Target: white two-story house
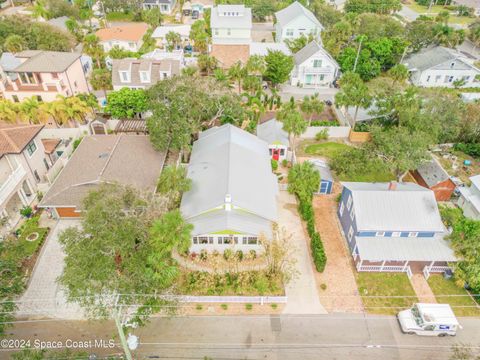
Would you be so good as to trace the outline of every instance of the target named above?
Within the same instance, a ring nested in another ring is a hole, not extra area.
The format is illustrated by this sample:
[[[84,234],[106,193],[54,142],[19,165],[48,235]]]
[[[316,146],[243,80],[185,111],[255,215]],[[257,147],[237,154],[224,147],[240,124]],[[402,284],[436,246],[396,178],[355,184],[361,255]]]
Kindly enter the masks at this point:
[[[212,35],[211,55],[218,59],[222,67],[229,67],[238,61],[245,63],[248,59],[250,50],[252,23],[252,18],[251,9],[247,8],[243,5],[218,5],[212,9],[210,22]]]
[[[311,11],[306,8],[297,1],[283,9],[275,13],[276,22],[275,27],[275,42],[282,42],[286,40],[292,40],[300,37],[303,35],[307,36],[311,34],[314,36],[314,39],[319,39],[320,34],[323,29],[322,25]]]
[[[337,78],[340,68],[338,64],[328,52],[315,41],[312,41],[302,49],[294,55],[294,59],[295,65],[290,77],[290,81],[291,85],[302,87],[315,88],[330,87],[335,79]]]
[[[3,235],[17,224],[20,218],[20,211],[23,207],[31,205],[36,198],[37,184],[44,181],[44,176],[53,164],[55,159],[48,156],[46,149],[40,135],[43,125],[0,125],[0,217],[1,221],[0,232]]]
[[[410,80],[414,85],[424,87],[453,87],[456,85],[460,87],[476,87],[480,86],[480,82],[477,78],[480,74],[480,69],[475,66],[472,59],[468,58],[465,54],[453,49],[437,46],[422,50],[417,53],[412,54],[404,59],[403,64],[408,68],[410,75]],[[460,84],[456,82],[462,80]]]
[[[144,0],[142,5],[144,10],[148,10],[156,8],[159,8],[161,13],[164,14],[171,14],[173,9],[174,9],[176,2],[175,0]]]

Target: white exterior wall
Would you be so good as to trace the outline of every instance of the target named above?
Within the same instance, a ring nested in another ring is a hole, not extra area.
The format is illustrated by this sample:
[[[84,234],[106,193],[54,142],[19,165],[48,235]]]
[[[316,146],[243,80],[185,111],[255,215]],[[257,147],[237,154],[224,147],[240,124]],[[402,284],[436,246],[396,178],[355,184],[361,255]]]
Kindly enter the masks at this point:
[[[307,17],[302,15],[293,20],[289,23],[283,27],[277,23],[275,27],[276,31],[276,42],[281,42],[287,39],[295,39],[299,37],[303,34],[307,36],[310,34],[314,34],[317,38],[321,32],[321,28]],[[288,34],[287,30],[293,30],[293,34]]]
[[[110,40],[108,41],[101,41],[100,43],[103,47],[105,52],[107,52],[111,50],[114,46],[118,46],[122,49],[129,51],[138,51],[141,47],[143,43],[143,39],[136,42],[132,41],[116,40]]]
[[[273,151],[278,149],[279,150],[283,150],[284,151],[283,156],[280,152],[278,161],[280,162],[285,159],[287,159],[288,151],[288,147],[280,144],[269,144],[269,150],[271,159],[273,159]]]
[[[318,52],[303,63],[295,66],[291,74],[290,81],[291,85],[295,86],[319,88],[326,87],[330,87],[337,75],[338,69],[336,64],[326,55],[322,52]],[[314,67],[315,60],[321,60],[321,67]],[[310,84],[307,82],[310,76]]]
[[[199,253],[203,250],[205,250],[210,253],[216,250],[220,253],[222,253],[227,249],[232,249],[235,253],[235,251],[240,250],[244,252],[244,255],[247,255],[250,250],[254,250],[258,253],[264,250],[263,249],[262,245],[258,243],[258,237],[257,240],[257,244],[253,245],[243,244],[243,237],[256,237],[255,235],[241,234],[236,234],[231,236],[224,234],[205,234],[197,237],[207,237],[212,238],[213,244],[194,244],[192,238],[192,244],[190,248],[190,252]],[[229,237],[238,238],[238,244],[219,244],[218,238]]]
[[[326,129],[328,132],[328,138],[348,138],[351,128],[348,126],[329,126],[331,127],[323,126],[312,126],[307,128],[307,129],[299,138],[306,139],[314,139],[317,134],[322,131]]]
[[[480,86],[480,82],[475,80],[476,75],[480,74],[480,72],[472,68],[470,69],[430,69],[425,71],[421,73],[418,79],[414,80],[415,85],[425,87],[453,87],[453,81],[461,79],[464,77],[468,77],[468,79],[463,87],[476,87]],[[447,81],[444,80],[448,77]]]
[[[239,29],[217,28],[212,28],[212,44],[249,44],[251,41],[251,29]]]
[[[463,211],[464,215],[468,218],[476,220],[480,220],[480,209],[476,209],[472,203],[466,198],[461,194],[458,200],[458,205]]]
[[[143,4],[143,8],[144,10],[148,10],[156,7],[160,8],[160,12],[164,14],[170,14],[175,4],[175,1],[172,1],[172,4]]]

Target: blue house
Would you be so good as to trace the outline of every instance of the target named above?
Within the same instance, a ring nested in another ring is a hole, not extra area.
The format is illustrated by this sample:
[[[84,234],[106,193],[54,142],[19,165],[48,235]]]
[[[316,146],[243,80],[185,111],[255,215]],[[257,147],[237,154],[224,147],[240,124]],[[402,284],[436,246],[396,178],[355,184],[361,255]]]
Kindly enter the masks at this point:
[[[338,210],[339,219],[351,253],[354,259],[358,271],[397,272],[406,272],[409,276],[414,272],[423,271],[427,278],[431,272],[442,272],[448,269],[448,264],[457,260],[445,237],[448,233],[442,222],[433,191],[413,183],[368,183],[342,182],[343,188]]]
[[[313,164],[315,168],[320,174],[321,181],[318,190],[315,194],[331,194],[333,190],[333,185],[334,181],[333,176],[327,163],[319,159],[310,159],[309,162]]]

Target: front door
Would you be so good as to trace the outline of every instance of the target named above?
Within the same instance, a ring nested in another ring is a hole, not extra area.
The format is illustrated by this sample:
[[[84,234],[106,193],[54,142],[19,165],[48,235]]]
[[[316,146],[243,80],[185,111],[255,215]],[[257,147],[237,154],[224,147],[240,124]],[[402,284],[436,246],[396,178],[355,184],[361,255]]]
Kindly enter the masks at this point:
[[[280,156],[280,149],[273,149],[272,158],[273,159],[278,161]]]

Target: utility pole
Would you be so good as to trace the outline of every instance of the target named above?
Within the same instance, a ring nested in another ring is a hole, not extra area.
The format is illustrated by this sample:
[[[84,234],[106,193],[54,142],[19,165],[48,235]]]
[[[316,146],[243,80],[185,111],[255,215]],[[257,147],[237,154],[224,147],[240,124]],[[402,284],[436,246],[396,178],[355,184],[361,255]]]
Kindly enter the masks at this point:
[[[117,295],[114,306],[113,312],[113,316],[118,333],[121,344],[127,360],[133,360],[133,358],[129,348],[127,342],[123,328],[123,325],[121,319],[120,308],[116,306],[118,305],[119,295]]]
[[[365,38],[362,36],[361,35],[358,48],[357,53],[355,60],[354,66],[353,68],[353,72],[357,71],[356,70],[357,65],[361,49],[363,40]]]

